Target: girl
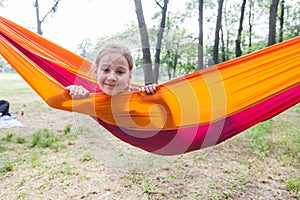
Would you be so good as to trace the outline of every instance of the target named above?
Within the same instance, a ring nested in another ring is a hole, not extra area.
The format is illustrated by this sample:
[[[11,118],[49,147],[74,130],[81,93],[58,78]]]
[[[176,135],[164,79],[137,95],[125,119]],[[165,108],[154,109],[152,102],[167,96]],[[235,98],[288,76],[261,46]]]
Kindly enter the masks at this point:
[[[139,88],[130,86],[131,82],[133,65],[133,59],[131,54],[128,48],[124,46],[117,44],[107,44],[101,49],[96,59],[92,69],[93,73],[95,74],[97,79],[97,83],[99,87],[105,94],[110,95],[115,95],[127,91],[141,91],[147,94],[154,94],[156,91],[156,84],[149,85]],[[69,91],[70,96],[75,99],[85,98],[89,95],[89,91],[81,86],[71,85],[65,88]]]

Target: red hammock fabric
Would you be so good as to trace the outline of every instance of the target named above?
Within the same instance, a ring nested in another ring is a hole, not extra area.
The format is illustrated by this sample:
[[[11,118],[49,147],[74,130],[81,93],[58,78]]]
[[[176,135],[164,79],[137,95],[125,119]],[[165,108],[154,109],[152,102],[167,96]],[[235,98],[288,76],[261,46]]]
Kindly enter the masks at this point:
[[[159,86],[156,94],[151,96],[138,92],[127,92],[112,97],[96,91],[95,79],[88,73],[91,63],[77,55],[4,18],[0,17],[0,48],[1,54],[11,65],[45,101],[50,106],[57,109],[83,113],[91,116],[115,136],[124,141],[154,154],[165,155],[176,155],[215,145],[226,140],[260,122],[266,120],[300,102],[300,36],[256,52],[168,82]],[[77,100],[72,100],[64,87],[72,84],[82,85],[90,90],[92,94],[87,99]]]

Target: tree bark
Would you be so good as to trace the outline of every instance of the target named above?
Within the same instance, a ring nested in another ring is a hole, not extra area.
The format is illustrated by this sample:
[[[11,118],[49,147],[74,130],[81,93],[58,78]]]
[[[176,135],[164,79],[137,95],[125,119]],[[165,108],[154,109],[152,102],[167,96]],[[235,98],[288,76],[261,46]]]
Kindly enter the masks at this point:
[[[252,36],[253,22],[254,14],[251,13],[253,13],[254,5],[254,1],[252,0],[250,0],[249,5],[249,16],[248,20],[249,24],[249,36],[248,49],[248,53],[252,52],[251,51],[252,43]]]
[[[200,70],[204,68],[203,65],[203,0],[199,0],[198,8],[199,20],[198,18],[199,23],[199,27],[198,44],[198,69]]]
[[[37,33],[40,35],[44,34],[43,33],[41,27],[42,23],[40,19],[39,10],[39,4],[38,0],[35,0],[35,6],[36,12],[37,26]]]
[[[43,20],[40,20],[39,5],[39,1],[37,0],[35,0],[35,2],[34,6],[36,10],[37,24],[37,33],[40,35],[44,34],[43,33],[42,28],[42,24],[50,13],[52,13],[56,12],[57,7],[60,0],[55,1],[54,5],[52,7],[45,15],[42,19]]]
[[[161,8],[162,12],[162,16],[160,24],[160,27],[158,33],[156,47],[155,57],[154,68],[154,83],[158,83],[159,74],[160,60],[160,56],[162,43],[163,35],[165,27],[166,17],[168,2],[168,0],[164,0],[164,4],[165,5],[161,6],[158,1],[156,1],[157,5]]]
[[[219,41],[220,35],[219,35],[221,27],[222,17],[223,4],[224,0],[219,0],[218,12],[216,25],[215,32],[215,36],[213,52],[213,61],[216,65],[218,62],[218,57],[219,45]]]
[[[226,52],[225,48],[226,50],[224,36],[223,26],[222,25],[220,30],[221,32],[221,46],[222,58],[222,62],[226,61]]]
[[[269,33],[268,42],[268,46],[270,46],[276,43],[276,24],[277,12],[279,1],[280,0],[272,0],[271,3],[270,7],[269,24]]]
[[[285,6],[285,1],[283,0],[281,0],[281,8],[280,23],[280,27],[279,38],[279,42],[282,42],[283,40],[283,30],[284,22]]]
[[[144,18],[143,10],[141,0],[134,0],[135,3],[136,13],[138,21],[139,28],[142,46],[143,60],[143,66],[145,83],[146,85],[151,84],[154,82],[152,66],[151,55],[150,48],[149,37],[146,24]]]
[[[245,10],[246,0],[243,0],[242,6],[241,9],[241,13],[238,32],[237,38],[235,42],[236,42],[236,57],[240,57],[242,55],[241,40],[242,37],[243,23]]]

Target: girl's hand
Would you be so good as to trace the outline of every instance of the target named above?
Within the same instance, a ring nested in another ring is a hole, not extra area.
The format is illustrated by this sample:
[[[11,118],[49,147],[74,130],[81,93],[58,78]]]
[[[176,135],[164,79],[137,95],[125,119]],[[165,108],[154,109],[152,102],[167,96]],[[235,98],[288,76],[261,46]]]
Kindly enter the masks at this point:
[[[73,85],[69,85],[71,86],[67,86],[66,89],[69,90],[69,95],[74,99],[80,99],[85,98],[89,96],[89,91],[85,88],[81,86]]]
[[[150,84],[152,85],[148,85],[140,88],[141,91],[147,94],[154,94],[156,92],[156,88],[157,84]]]

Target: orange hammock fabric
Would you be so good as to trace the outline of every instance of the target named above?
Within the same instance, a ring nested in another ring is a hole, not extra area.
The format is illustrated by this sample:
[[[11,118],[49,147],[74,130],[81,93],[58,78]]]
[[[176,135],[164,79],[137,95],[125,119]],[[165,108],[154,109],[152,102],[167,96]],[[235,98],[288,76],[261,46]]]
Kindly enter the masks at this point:
[[[300,36],[242,57],[226,62],[217,65],[159,85],[155,95],[149,95],[139,92],[127,92],[111,97],[95,90],[95,79],[88,73],[91,63],[83,58],[0,16],[0,44],[1,54],[23,78],[43,99],[51,107],[63,110],[77,112],[89,115],[99,122],[104,127],[118,138],[132,145],[153,153],[161,155],[176,155],[215,145],[226,140],[256,124],[272,117],[298,103],[300,99]],[[72,84],[81,85],[90,90],[91,94],[87,99],[72,100],[64,87]]]

